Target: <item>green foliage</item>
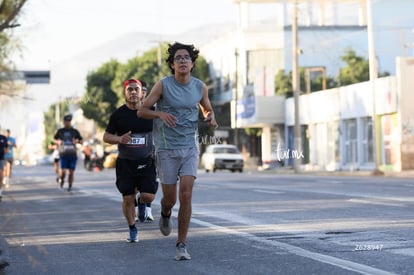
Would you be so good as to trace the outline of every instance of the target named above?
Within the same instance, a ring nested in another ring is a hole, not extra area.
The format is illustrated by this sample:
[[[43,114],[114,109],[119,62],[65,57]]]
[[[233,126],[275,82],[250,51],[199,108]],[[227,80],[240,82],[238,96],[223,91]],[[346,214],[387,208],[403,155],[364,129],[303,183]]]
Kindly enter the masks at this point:
[[[63,116],[68,113],[68,105],[63,102],[59,102],[49,107],[48,111],[43,114],[45,123],[44,124],[46,137],[44,141],[44,151],[48,153],[48,145],[51,140],[53,140],[54,135],[59,128],[62,127]],[[59,116],[57,119],[56,116],[56,110],[59,110]]]
[[[8,56],[10,51],[9,46],[9,40],[10,40],[9,36],[4,33],[0,33],[0,71],[8,71],[9,69],[9,65],[8,65],[6,60]]]
[[[21,13],[21,9],[28,0],[2,0],[0,3],[0,81],[6,80],[9,76],[8,74],[12,71],[14,66],[12,62],[7,58],[15,51],[20,50],[20,41],[13,36],[13,29],[20,26],[17,21]],[[0,89],[0,94],[2,93]]]
[[[346,48],[344,55],[341,56],[341,60],[346,63],[346,66],[340,69],[340,72],[338,78],[339,83],[343,86],[366,81],[370,80],[369,69],[369,60],[366,59],[360,56],[357,56],[355,51],[350,48]],[[378,72],[378,77],[388,76],[390,74],[387,72]]]
[[[279,70],[275,77],[275,94],[278,95],[289,97],[293,97],[292,80],[292,71],[291,73],[290,71],[288,75],[285,74],[284,70]],[[306,85],[305,70],[302,68],[300,68],[300,91],[302,92],[306,91]],[[322,88],[322,84],[320,84],[321,86]]]
[[[192,75],[200,79],[206,83],[208,85],[210,85],[212,82],[211,78],[210,80],[209,68],[208,64],[204,57],[200,56],[199,57],[196,62],[196,65],[192,73]]]
[[[344,86],[369,80],[369,61],[361,56],[357,56],[355,51],[350,48],[346,48],[343,55],[341,56],[341,60],[346,64],[342,69],[341,67],[337,82],[334,77],[326,76],[326,88],[328,89],[336,87],[339,85]],[[293,93],[291,80],[292,78],[292,71],[287,74],[282,69],[275,75],[275,95],[283,95],[287,97],[292,97]],[[311,91],[320,91],[323,87],[323,76],[320,75],[311,81]],[[301,92],[306,92],[306,81],[304,68],[300,68],[300,88]],[[378,77],[389,76],[388,72],[379,73]]]
[[[120,63],[114,60],[112,60],[104,64],[95,71],[91,72],[87,77],[87,87],[86,96],[87,100],[82,101],[81,106],[85,117],[96,121],[99,128],[104,129],[108,123],[109,117],[115,109],[124,103],[123,90],[122,85],[125,80],[130,78],[134,78],[146,81],[148,90],[160,79],[165,76],[170,75],[170,71],[162,54],[167,52],[167,44],[160,44],[161,48],[155,47],[147,51],[141,56],[137,56],[130,59],[125,63]],[[208,65],[205,59],[200,56],[197,61],[193,74],[207,83],[210,82],[208,71]]]
[[[117,107],[118,97],[117,92],[111,89],[111,84],[116,74],[118,68],[120,63],[113,59],[102,65],[97,71],[89,73],[87,77],[87,83],[85,100],[82,100],[80,106],[83,111],[83,113],[86,118],[94,120],[97,124],[99,128],[105,128],[111,114]]]
[[[156,47],[151,49],[146,52],[141,56],[134,57],[128,60],[125,64],[121,64],[118,69],[116,73],[115,77],[111,85],[112,89],[122,92],[122,84],[125,80],[130,78],[134,78],[142,80],[146,82],[148,90],[152,89],[151,88],[161,77],[170,74],[169,70],[164,62],[159,63],[159,58],[163,57],[158,55],[167,50],[167,45],[160,44],[161,50]],[[118,105],[124,104],[124,99],[121,93],[118,98]]]
[[[258,137],[262,135],[263,129],[261,128],[245,128],[245,133],[249,136],[256,136]]]
[[[288,97],[292,97],[293,96],[292,83],[291,78],[292,80],[292,72],[291,72],[287,75],[286,75],[284,70],[279,70],[275,77],[275,94]]]
[[[340,69],[339,77],[339,81],[342,86],[344,86],[369,80],[369,61],[360,56],[357,56],[355,51],[349,48],[348,47],[345,51],[344,55],[341,56],[341,60],[346,63],[346,66]]]
[[[27,1],[28,0],[2,0],[0,3],[0,32],[4,31],[6,29],[14,28],[18,26],[17,20],[22,8]]]
[[[323,77],[322,75],[318,75],[314,80],[311,80],[311,92],[314,91],[319,91],[323,90]],[[337,83],[333,77],[327,76],[326,77],[326,88],[328,89],[332,88],[337,87]]]

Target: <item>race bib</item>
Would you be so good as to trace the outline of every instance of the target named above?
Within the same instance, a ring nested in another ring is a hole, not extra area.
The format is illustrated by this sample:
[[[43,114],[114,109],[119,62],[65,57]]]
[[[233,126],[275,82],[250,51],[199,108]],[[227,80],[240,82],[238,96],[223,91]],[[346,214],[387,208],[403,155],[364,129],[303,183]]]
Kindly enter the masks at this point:
[[[119,144],[118,147],[119,152],[118,157],[126,159],[136,160],[148,157],[152,153],[153,147],[152,137],[152,133],[132,133],[131,136],[131,140],[126,144]]]
[[[146,143],[146,138],[144,137],[131,137],[131,141],[127,144],[138,145],[145,145]]]
[[[74,144],[62,144],[61,146],[60,144],[59,150],[61,154],[70,154],[76,152],[76,148]]]

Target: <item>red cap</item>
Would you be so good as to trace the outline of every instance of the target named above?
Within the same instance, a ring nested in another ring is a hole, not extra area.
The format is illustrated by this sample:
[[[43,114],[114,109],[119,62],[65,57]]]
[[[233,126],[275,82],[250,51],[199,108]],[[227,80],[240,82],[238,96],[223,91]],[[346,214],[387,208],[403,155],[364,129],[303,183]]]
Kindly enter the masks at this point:
[[[142,85],[140,81],[135,79],[127,79],[129,80],[125,80],[123,84],[123,88],[125,89],[126,88],[128,84],[132,83],[136,83],[141,89],[142,87]]]

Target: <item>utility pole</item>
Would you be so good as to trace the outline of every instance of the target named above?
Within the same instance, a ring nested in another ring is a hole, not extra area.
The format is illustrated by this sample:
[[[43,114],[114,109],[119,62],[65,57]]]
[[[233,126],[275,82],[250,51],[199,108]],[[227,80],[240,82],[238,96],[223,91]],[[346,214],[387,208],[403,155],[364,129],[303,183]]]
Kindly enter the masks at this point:
[[[376,104],[376,100],[375,83],[378,76],[375,49],[373,32],[372,21],[372,5],[370,0],[366,0],[367,18],[368,47],[369,61],[369,67],[370,83],[372,95],[373,105],[372,115],[373,135],[374,158],[375,164],[375,168],[373,172],[374,175],[383,175],[384,173],[379,169],[380,165],[380,149],[379,144],[377,138],[377,131],[378,127],[377,123]]]
[[[156,40],[150,40],[150,42],[155,43],[156,43],[157,47],[157,59],[158,77],[161,78],[162,78],[162,44],[167,42],[165,41],[163,41],[160,36],[160,39]]]
[[[161,42],[158,42],[157,53],[157,58],[158,74],[160,79],[162,76],[162,71],[161,73],[162,67],[162,46]]]
[[[235,121],[234,130],[234,143],[237,147],[238,145],[238,128],[237,124],[238,102],[238,59],[239,55],[237,47],[234,52],[235,58],[235,104],[234,123]]]
[[[295,109],[294,114],[295,115],[294,122],[295,122],[294,127],[294,150],[301,151],[301,127],[300,129],[299,106],[300,83],[299,72],[298,57],[299,53],[298,46],[298,2],[299,1],[295,0],[293,9],[292,32],[292,55],[293,59],[292,72],[292,86],[294,97],[294,105]],[[294,169],[295,173],[299,173],[300,169],[301,159],[299,158],[294,158]]]
[[[59,99],[58,101],[55,105],[55,117],[56,129],[59,129],[60,127],[61,120],[60,117],[60,97],[59,95]]]

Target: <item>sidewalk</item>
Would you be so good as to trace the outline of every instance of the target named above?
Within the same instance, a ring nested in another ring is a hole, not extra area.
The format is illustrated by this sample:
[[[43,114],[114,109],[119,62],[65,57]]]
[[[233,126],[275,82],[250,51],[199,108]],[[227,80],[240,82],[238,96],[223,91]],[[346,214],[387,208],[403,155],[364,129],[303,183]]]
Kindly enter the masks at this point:
[[[398,172],[389,171],[385,171],[383,175],[374,175],[374,171],[363,171],[359,170],[357,171],[302,171],[298,174],[307,175],[330,176],[367,176],[390,177],[414,178],[414,170],[409,170]],[[250,166],[244,170],[247,172],[274,173],[275,174],[296,174],[293,168],[278,167],[269,169],[261,170],[259,166],[254,167]]]

